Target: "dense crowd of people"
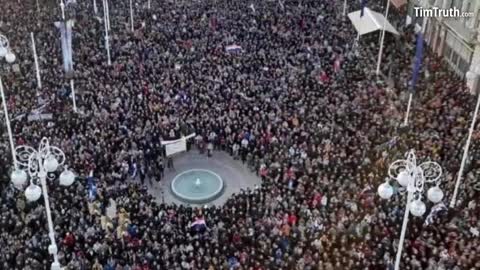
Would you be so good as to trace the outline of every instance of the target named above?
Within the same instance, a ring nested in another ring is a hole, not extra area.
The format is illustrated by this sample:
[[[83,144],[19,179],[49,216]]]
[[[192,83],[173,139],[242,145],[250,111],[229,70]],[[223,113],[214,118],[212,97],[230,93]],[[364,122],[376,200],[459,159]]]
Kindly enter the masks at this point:
[[[444,170],[441,187],[445,192],[444,205],[450,199],[475,101],[462,80],[449,71],[440,58],[426,51],[408,127],[401,127],[406,103],[406,92],[412,71],[414,35],[409,27],[403,28],[401,38],[387,37],[384,74],[392,74],[393,88],[385,78],[375,76],[371,52],[379,38],[374,34],[356,40],[355,30],[341,12],[343,2],[302,0],[250,2],[246,1],[152,1],[150,10],[146,1],[134,1],[134,32],[130,31],[129,1],[110,3],[112,66],[107,64],[101,3],[95,16],[92,0],[66,4],[66,17],[74,20],[73,37],[74,81],[78,111],[73,113],[70,80],[64,77],[59,31],[53,23],[62,19],[57,1],[1,1],[2,10],[0,32],[8,37],[17,59],[14,66],[1,62],[0,67],[16,145],[37,145],[43,136],[65,151],[67,162],[80,177],[68,188],[49,184],[49,193],[61,264],[67,269],[123,270],[172,269],[326,270],[341,269],[393,269],[405,204],[403,195],[386,202],[376,195],[377,186],[385,180],[389,163],[413,148],[421,160],[429,158],[440,163]],[[480,143],[478,130],[474,135],[457,207],[410,219],[400,269],[455,270],[480,269],[479,213]],[[149,194],[143,180],[161,181],[168,162],[161,145],[162,140],[174,139],[196,132],[196,144],[203,151],[226,151],[251,166],[263,178],[261,187],[238,192],[222,206],[196,207],[161,203]],[[1,269],[48,269],[52,259],[47,250],[49,241],[43,202],[27,202],[23,192],[9,184],[11,158],[6,134],[1,145],[0,265]],[[29,32],[34,32],[43,87],[38,90]],[[96,197],[89,196],[85,176],[94,171],[97,187]],[[28,116],[34,110],[54,116],[49,120],[29,121]],[[192,230],[191,223],[198,219],[206,220],[206,230]],[[113,219],[105,213],[112,199],[118,210]],[[138,168],[139,179],[130,182],[131,168]],[[383,10],[382,5],[369,0],[371,9]],[[349,9],[359,8],[359,1],[349,1]],[[225,46],[238,45],[242,50],[226,51]]]

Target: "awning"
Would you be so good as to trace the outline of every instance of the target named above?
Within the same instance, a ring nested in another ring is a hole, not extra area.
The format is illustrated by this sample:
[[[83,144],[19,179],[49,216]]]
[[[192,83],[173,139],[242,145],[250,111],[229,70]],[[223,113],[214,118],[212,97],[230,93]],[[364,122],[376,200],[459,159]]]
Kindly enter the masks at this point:
[[[364,16],[360,17],[361,10],[355,11],[348,14],[350,20],[356,29],[359,35],[364,35],[376,31],[383,29],[385,23],[385,30],[395,35],[399,35],[396,29],[387,21],[385,22],[385,17],[381,14],[373,11],[366,7],[365,6],[364,12]]]
[[[398,9],[399,9],[403,6],[407,4],[408,0],[391,0],[392,4]]]

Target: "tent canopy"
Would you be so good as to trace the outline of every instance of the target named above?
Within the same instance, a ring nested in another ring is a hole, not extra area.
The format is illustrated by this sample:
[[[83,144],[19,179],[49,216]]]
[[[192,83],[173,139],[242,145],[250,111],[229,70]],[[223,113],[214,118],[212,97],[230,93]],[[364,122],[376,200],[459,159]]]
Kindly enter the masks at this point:
[[[373,11],[366,7],[365,6],[364,12],[364,16],[360,17],[361,10],[355,11],[348,14],[350,20],[356,29],[359,35],[364,35],[375,31],[382,30],[385,23],[385,30],[396,35],[400,35],[397,31],[385,18],[382,14]]]

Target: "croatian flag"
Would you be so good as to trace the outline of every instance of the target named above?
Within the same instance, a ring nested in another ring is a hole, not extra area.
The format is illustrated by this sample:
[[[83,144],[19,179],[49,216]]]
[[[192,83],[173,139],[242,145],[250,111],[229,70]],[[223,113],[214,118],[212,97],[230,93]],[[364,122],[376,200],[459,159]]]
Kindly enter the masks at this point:
[[[360,17],[363,17],[364,15],[364,11],[366,4],[366,0],[361,0],[361,10]]]
[[[205,220],[202,216],[201,218],[197,218],[190,226],[192,230],[197,231],[203,231],[207,228]]]
[[[423,55],[423,35],[420,31],[417,36],[416,52],[415,57],[415,62],[411,83],[411,91],[414,92],[416,83],[418,78],[420,69],[421,67]]]
[[[90,200],[94,200],[96,198],[97,190],[96,184],[95,184],[93,176],[93,170],[92,170],[87,178],[88,188],[88,196]]]
[[[232,53],[238,53],[242,51],[242,47],[241,47],[237,45],[228,45],[230,46],[226,46],[225,50],[227,51],[225,52]]]

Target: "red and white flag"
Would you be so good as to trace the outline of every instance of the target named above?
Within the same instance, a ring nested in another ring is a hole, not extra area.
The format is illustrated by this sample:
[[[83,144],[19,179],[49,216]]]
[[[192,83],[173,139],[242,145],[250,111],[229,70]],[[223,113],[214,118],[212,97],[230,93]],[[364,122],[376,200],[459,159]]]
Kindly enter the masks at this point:
[[[319,81],[322,83],[327,83],[329,80],[329,78],[326,72],[325,71],[321,71],[321,72],[318,77]]]

